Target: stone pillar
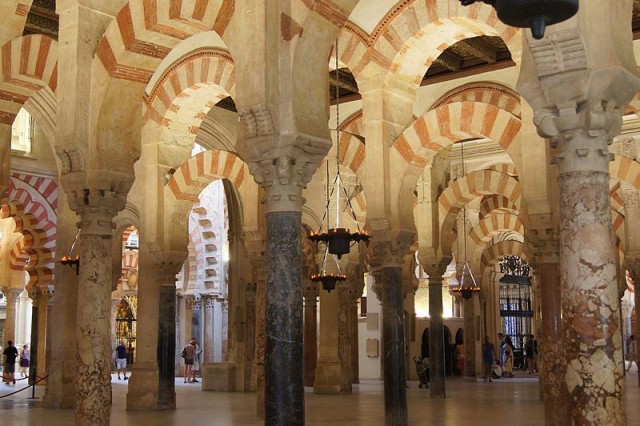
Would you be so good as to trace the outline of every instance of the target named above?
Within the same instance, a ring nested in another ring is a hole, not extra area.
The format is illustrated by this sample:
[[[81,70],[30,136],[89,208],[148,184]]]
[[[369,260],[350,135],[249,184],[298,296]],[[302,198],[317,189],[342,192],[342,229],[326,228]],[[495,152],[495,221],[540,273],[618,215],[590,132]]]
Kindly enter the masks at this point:
[[[405,354],[407,349],[405,338],[404,289],[402,278],[403,273],[402,268],[405,254],[409,251],[411,237],[407,231],[400,231],[391,233],[375,232],[373,238],[372,251],[374,262],[380,266],[380,282],[376,284],[376,288],[382,293],[383,339],[384,394],[385,398],[385,424],[390,425],[408,425],[408,415],[406,393],[406,359]]]
[[[114,225],[112,220],[116,211],[111,206],[116,202],[99,190],[87,190],[86,201],[81,201],[83,205],[73,209],[81,215],[80,227],[81,231],[77,244],[80,261],[79,270],[78,306],[76,328],[77,338],[76,373],[76,397],[75,420],[77,425],[108,425],[110,416],[111,394],[111,331],[110,317],[112,272],[111,265],[112,252],[111,248]]]
[[[42,290],[44,298],[46,302],[46,319],[47,317],[46,326],[45,352],[44,363],[44,375],[47,376],[51,374],[53,343],[55,336],[53,317],[54,295],[53,287],[48,285],[48,288]]]
[[[349,302],[349,324],[351,331],[351,361],[352,383],[357,384],[359,383],[359,354],[358,321],[359,317],[358,306],[358,302],[361,298],[364,284],[363,276],[358,276],[353,281],[350,287]]]
[[[202,298],[204,309],[204,339],[202,343],[203,350],[202,363],[210,363],[214,362],[214,333],[213,331],[215,326],[214,319],[214,310],[215,298],[208,295],[203,295]]]
[[[623,398],[622,344],[619,329],[619,301],[616,275],[615,248],[612,231],[609,194],[609,160],[608,145],[620,129],[622,111],[638,90],[640,83],[633,57],[633,46],[626,30],[616,23],[631,18],[630,1],[620,2],[582,2],[577,18],[549,28],[544,39],[535,41],[527,33],[518,89],[534,110],[534,121],[541,136],[551,139],[551,146],[556,149],[553,161],[558,166],[560,259],[563,341],[566,357],[565,385],[568,391],[567,408],[570,423],[585,425],[597,424],[626,425]],[[611,37],[600,37],[604,30]]]
[[[202,320],[201,303],[201,295],[196,295],[194,300],[191,306],[191,336],[186,336],[189,342],[192,338],[196,338],[199,342],[201,339],[201,324]]]
[[[255,358],[256,338],[256,294],[257,286],[255,282],[246,284],[246,335],[245,339],[246,343],[245,352],[245,370],[244,379],[245,377],[244,389],[250,391],[255,391],[255,383],[253,379],[255,372],[253,366]]]
[[[340,350],[339,335],[339,319],[340,301],[339,292],[337,289],[330,292],[324,291],[319,291],[320,307],[320,323],[319,342],[317,366],[315,371],[314,392],[321,394],[336,394],[341,392],[342,382],[341,366],[339,348]]]
[[[30,352],[29,384],[34,384],[39,368],[39,352],[40,344],[39,321],[39,306],[41,303],[42,297],[36,286],[35,288],[30,288],[29,296],[32,300],[32,312]],[[17,349],[21,351],[21,348]]]
[[[426,270],[429,277],[429,311],[430,315],[429,338],[429,352],[430,374],[431,381],[430,386],[430,394],[432,398],[446,398],[445,385],[445,366],[443,313],[442,294],[442,276],[447,268],[444,268],[430,268]]]
[[[16,316],[17,310],[16,305],[19,297],[23,289],[4,287],[2,291],[6,299],[6,309],[5,332],[5,340],[3,343],[3,347],[7,347],[7,340],[13,340],[14,344],[18,344],[15,336],[16,332]]]
[[[475,380],[477,371],[476,366],[476,344],[475,315],[476,295],[472,295],[472,297],[468,299],[463,298],[464,332],[464,352],[465,360],[463,376],[471,378]]]
[[[338,326],[339,357],[341,366],[341,393],[352,393],[352,380],[351,359],[352,353],[351,349],[352,343],[352,339],[350,319],[350,289],[348,283],[337,287],[339,299]]]
[[[319,296],[318,284],[306,279],[304,283],[303,291],[304,297],[304,386],[313,388],[315,380],[315,371],[317,366],[318,354],[318,333],[317,314],[318,294]]]
[[[159,285],[158,299],[159,305],[158,323],[157,354],[159,384],[158,385],[158,398],[155,409],[175,409],[176,405],[175,382],[176,336],[176,276],[179,272],[183,263],[183,258],[177,261],[163,261],[158,265],[157,278]]]
[[[558,248],[556,243],[555,247],[550,245],[549,249],[555,249],[555,252],[545,253],[539,261],[540,293],[542,310],[542,339],[540,343],[540,349],[541,367],[540,376],[543,387],[543,394],[545,406],[545,424],[551,426],[555,425],[560,426],[570,424],[567,415],[567,389],[563,381],[566,371],[564,352],[561,307],[561,293],[560,268]]]

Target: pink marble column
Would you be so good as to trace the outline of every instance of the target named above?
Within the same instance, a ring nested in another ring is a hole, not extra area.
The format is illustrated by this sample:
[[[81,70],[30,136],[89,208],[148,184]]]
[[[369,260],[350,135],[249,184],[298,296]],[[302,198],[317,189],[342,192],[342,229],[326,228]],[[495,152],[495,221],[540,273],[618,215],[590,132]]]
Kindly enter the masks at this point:
[[[564,384],[563,378],[566,372],[566,368],[564,356],[563,335],[561,312],[560,265],[556,262],[539,262],[540,282],[540,291],[542,311],[542,338],[540,347],[541,365],[540,379],[542,383],[545,407],[545,424],[549,426],[562,426],[569,423],[567,416],[567,390]]]
[[[318,328],[317,323],[318,284],[308,280],[304,280],[303,294],[304,296],[304,365],[305,369],[304,374],[304,378],[305,386],[310,387],[314,387],[315,376],[315,372],[317,365],[318,352],[317,339]]]
[[[115,211],[104,208],[87,206],[80,210],[82,219],[80,224],[81,232],[77,243],[80,260],[77,320],[76,324],[77,342],[76,365],[76,396],[75,421],[77,425],[88,426],[109,425],[111,398],[110,369],[111,363],[110,318],[112,271],[111,267],[113,220]]]
[[[626,425],[622,394],[623,387],[622,350],[619,329],[619,299],[617,293],[616,267],[609,198],[609,160],[608,147],[609,135],[602,130],[573,129],[554,137],[553,142],[557,148],[555,160],[558,165],[560,209],[560,274],[563,305],[562,310],[565,338],[563,343],[566,353],[566,364],[565,385],[568,391],[568,414],[574,424]],[[594,106],[591,118],[600,117],[604,124],[609,116]]]

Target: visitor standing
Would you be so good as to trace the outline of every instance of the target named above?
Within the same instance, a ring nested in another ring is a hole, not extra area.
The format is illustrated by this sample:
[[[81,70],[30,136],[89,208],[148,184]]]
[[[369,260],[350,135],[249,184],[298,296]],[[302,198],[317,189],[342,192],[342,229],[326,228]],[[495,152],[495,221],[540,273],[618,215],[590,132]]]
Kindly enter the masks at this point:
[[[184,376],[184,383],[192,382],[191,375],[192,377],[192,370],[194,362],[195,350],[195,346],[191,343],[195,340],[193,338],[182,350],[181,356],[184,360],[185,365]]]
[[[487,380],[492,383],[492,366],[495,359],[495,352],[494,345],[490,341],[488,336],[485,336],[484,343],[482,347],[482,351],[484,368],[484,376],[483,376],[485,383]]]
[[[640,371],[640,367],[638,367],[638,344],[635,335],[630,335],[627,340],[626,343],[627,348],[626,359],[629,363],[629,367],[625,370],[629,371],[634,362],[636,363],[636,368]]]
[[[21,370],[21,377],[28,377],[28,369],[30,365],[30,352],[29,348],[27,344],[25,344],[22,349],[20,353],[20,360],[19,362]]]
[[[505,337],[504,354],[505,358],[504,365],[504,369],[503,376],[508,377],[513,377],[513,362],[514,350],[511,338],[508,336]]]
[[[3,381],[7,384],[11,383],[16,384],[15,375],[14,377],[15,369],[15,363],[18,356],[18,351],[14,345],[13,347],[13,341],[9,340],[8,342],[8,346],[4,349],[3,354],[5,358],[4,362],[4,366]]]
[[[124,340],[121,340],[119,345],[116,348],[117,359],[116,360],[116,364],[118,379],[121,380],[120,373],[122,369],[124,376],[124,380],[128,380],[126,372],[127,362],[126,355],[127,349],[125,345]]]
[[[194,362],[192,368],[192,378],[191,382],[194,383],[200,382],[196,379],[196,375],[199,371],[200,373],[201,366],[200,357],[200,353],[202,352],[196,338],[193,338],[191,342],[190,342],[194,347]]]

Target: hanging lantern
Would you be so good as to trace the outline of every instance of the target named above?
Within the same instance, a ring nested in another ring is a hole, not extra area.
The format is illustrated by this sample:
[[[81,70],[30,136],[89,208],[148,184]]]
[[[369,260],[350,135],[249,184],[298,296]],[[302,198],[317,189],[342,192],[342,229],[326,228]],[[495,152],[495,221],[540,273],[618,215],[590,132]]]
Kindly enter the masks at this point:
[[[482,1],[493,6],[496,10],[499,19],[507,25],[522,28],[531,28],[532,34],[535,39],[540,39],[544,37],[546,27],[566,20],[570,18],[576,14],[579,8],[579,0],[460,0],[464,6],[470,5],[478,1]]]
[[[313,274],[310,279],[314,282],[318,282],[322,283],[322,288],[328,292],[336,288],[336,282],[341,282],[346,280],[346,276],[342,274]]]

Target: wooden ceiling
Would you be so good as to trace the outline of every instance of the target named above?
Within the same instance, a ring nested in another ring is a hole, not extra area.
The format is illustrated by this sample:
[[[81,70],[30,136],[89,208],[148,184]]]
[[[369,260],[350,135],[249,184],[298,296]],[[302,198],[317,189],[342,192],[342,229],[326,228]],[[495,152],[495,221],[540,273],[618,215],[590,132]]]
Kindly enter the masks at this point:
[[[41,34],[49,36],[57,40],[58,38],[58,16],[55,12],[56,3],[55,0],[34,0],[28,15],[23,33],[24,35],[33,34]]]

